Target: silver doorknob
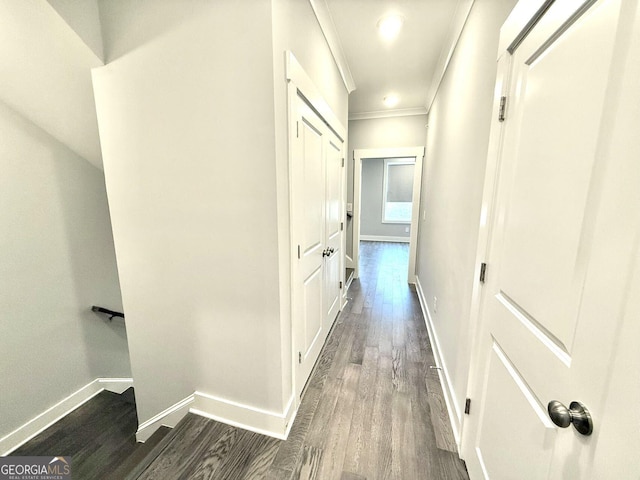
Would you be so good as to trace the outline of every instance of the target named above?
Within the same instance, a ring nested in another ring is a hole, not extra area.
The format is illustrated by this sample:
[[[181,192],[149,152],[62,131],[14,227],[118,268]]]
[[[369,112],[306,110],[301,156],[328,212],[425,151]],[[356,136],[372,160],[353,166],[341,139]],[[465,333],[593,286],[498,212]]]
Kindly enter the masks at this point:
[[[593,422],[590,414],[586,407],[580,402],[572,401],[568,410],[561,402],[553,400],[548,405],[548,412],[551,419],[556,425],[562,428],[566,428],[572,424],[577,431],[583,435],[588,436],[592,434],[593,430]]]

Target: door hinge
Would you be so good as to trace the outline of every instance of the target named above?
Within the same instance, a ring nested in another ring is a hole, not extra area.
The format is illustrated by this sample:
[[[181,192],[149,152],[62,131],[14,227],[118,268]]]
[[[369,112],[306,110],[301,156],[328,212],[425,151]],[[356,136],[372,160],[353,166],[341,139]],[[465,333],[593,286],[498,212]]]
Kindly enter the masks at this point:
[[[341,280],[339,283],[339,288],[342,289],[343,283]]]
[[[345,165],[345,161],[344,156],[341,160],[341,166],[344,167]]]
[[[296,136],[298,139],[299,135],[299,121],[296,121]]]
[[[299,244],[297,247],[297,254],[299,260],[301,257],[301,248]]]
[[[344,224],[342,221],[340,224],[340,230],[342,231],[344,228]]]
[[[471,400],[470,398],[466,398],[465,404],[465,408],[464,413],[468,415],[469,415],[470,411]]]
[[[300,352],[298,352],[298,356],[299,364],[302,364],[302,353]]]
[[[487,264],[485,263],[481,263],[480,276],[481,277],[479,279],[481,283],[485,283],[486,274]]]
[[[498,121],[500,122],[504,122],[505,120],[506,105],[507,97],[503,95],[500,99],[500,102],[498,116]]]

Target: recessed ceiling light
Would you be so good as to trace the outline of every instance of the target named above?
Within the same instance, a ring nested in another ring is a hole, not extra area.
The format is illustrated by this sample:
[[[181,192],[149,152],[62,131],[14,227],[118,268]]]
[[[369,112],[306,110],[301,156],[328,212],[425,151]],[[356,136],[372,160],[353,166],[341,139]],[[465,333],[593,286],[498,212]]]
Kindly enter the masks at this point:
[[[400,15],[388,15],[379,20],[377,26],[380,34],[384,39],[391,40],[397,37],[402,27],[404,20]]]
[[[393,107],[398,104],[399,100],[398,96],[394,94],[390,94],[390,95],[385,96],[383,100],[384,104],[388,107]]]

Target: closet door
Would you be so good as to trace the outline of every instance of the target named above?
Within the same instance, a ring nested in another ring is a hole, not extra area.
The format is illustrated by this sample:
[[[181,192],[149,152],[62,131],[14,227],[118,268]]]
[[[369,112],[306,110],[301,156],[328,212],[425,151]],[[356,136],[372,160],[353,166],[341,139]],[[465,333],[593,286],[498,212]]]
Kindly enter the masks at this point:
[[[326,328],[330,329],[340,309],[341,276],[343,255],[342,248],[342,215],[343,207],[342,203],[343,155],[343,142],[333,133],[327,136],[325,171],[326,175],[325,220],[325,275],[323,300],[324,304],[324,320]]]
[[[297,357],[296,382],[297,395],[301,393],[326,338],[327,328],[323,313],[325,309],[324,293],[326,247],[325,242],[325,218],[326,214],[325,187],[326,127],[320,118],[308,106],[299,95],[296,99],[296,110],[297,116],[295,129],[291,134],[297,136],[292,143],[293,149],[291,163],[292,226],[294,247],[297,251],[293,271],[293,332],[295,353]]]
[[[291,167],[291,224],[294,253],[293,264],[293,317],[292,321],[295,362],[296,366],[295,379],[297,394],[301,394],[330,329],[340,310],[343,266],[343,164],[343,142],[306,102],[301,96],[297,95],[295,99],[295,122],[291,124],[292,148]]]

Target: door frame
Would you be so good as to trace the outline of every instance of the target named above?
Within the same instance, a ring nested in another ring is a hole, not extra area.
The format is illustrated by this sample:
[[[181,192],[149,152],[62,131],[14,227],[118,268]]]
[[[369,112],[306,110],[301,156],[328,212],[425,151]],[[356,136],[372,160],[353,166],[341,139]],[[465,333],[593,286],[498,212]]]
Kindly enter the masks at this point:
[[[481,207],[480,224],[475,258],[474,279],[480,279],[482,264],[487,262],[489,255],[489,246],[492,234],[492,227],[495,222],[495,205],[497,200],[498,176],[500,163],[503,132],[503,123],[498,123],[497,116],[492,117],[492,125],[489,142]],[[469,361],[470,365],[465,388],[466,398],[471,398],[473,388],[477,377],[481,372],[482,366],[478,364],[481,324],[483,320],[481,314],[483,298],[483,283],[478,280],[474,280],[472,290],[469,317],[469,328],[467,334],[467,343],[470,347]],[[501,56],[498,60],[498,71],[492,112],[498,112],[501,97],[507,94],[511,70],[511,58]],[[466,433],[465,425],[468,419],[468,415],[461,415],[457,436],[459,440],[458,450],[460,456],[463,460],[466,443],[471,440]]]
[[[296,224],[292,216],[293,206],[296,201],[293,190],[294,181],[292,168],[293,156],[295,149],[297,122],[296,104],[297,98],[301,95],[307,103],[327,126],[343,142],[342,149],[343,155],[347,140],[347,129],[335,114],[318,89],[291,51],[285,51],[285,65],[287,85],[288,163],[288,191],[289,237],[289,273],[290,303],[289,332],[283,332],[283,345],[289,345],[289,352],[283,352],[282,358],[283,362],[290,362],[291,368],[290,380],[293,412],[296,412],[301,402],[301,395],[305,385],[298,385],[296,379],[296,370],[298,362],[296,344],[296,324],[294,319],[299,317],[299,309],[301,292],[295,280],[298,276],[297,239],[301,226]],[[343,168],[343,175],[341,193],[341,221],[346,225],[346,187],[346,168]],[[346,237],[344,229],[341,233],[341,241],[340,278],[344,287],[345,281],[344,256],[346,249]],[[340,294],[341,301],[340,310],[344,307],[345,298]]]
[[[481,209],[480,223],[475,260],[474,279],[480,279],[482,264],[488,262],[490,241],[493,233],[492,228],[495,222],[495,205],[497,200],[498,176],[501,158],[504,123],[499,121],[497,113],[500,109],[501,97],[508,95],[512,68],[511,54],[506,52],[512,47],[517,47],[516,42],[521,42],[530,28],[529,21],[536,17],[537,12],[543,12],[544,7],[549,4],[550,0],[537,0],[518,3],[503,25],[499,41],[497,64],[497,71],[492,108],[491,126],[485,171]],[[483,365],[479,365],[481,324],[484,320],[481,315],[483,300],[483,282],[474,281],[472,292],[469,317],[468,344],[471,348],[469,357],[470,365],[465,388],[466,398],[471,398],[477,377],[482,373]],[[460,421],[458,453],[463,460],[472,440],[468,434],[468,415],[462,415]],[[509,105],[507,101],[505,114],[508,115]]]
[[[353,226],[353,246],[354,278],[359,278],[359,252],[361,212],[362,168],[362,161],[370,159],[415,158],[415,163],[413,181],[411,229],[409,247],[409,260],[407,282],[411,284],[416,284],[416,257],[420,210],[420,203],[423,163],[425,152],[425,146],[417,146],[413,147],[378,148],[368,149],[353,149],[354,169]]]

